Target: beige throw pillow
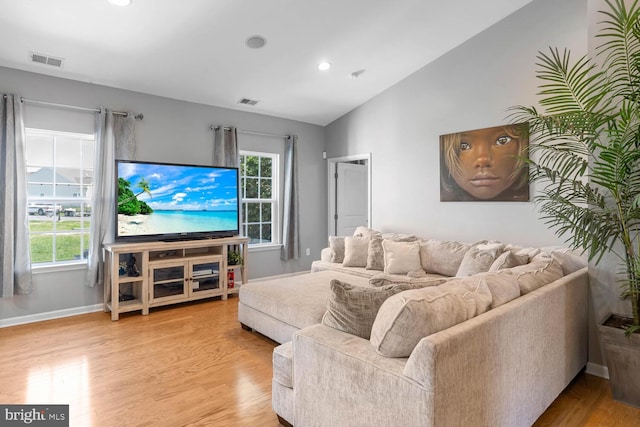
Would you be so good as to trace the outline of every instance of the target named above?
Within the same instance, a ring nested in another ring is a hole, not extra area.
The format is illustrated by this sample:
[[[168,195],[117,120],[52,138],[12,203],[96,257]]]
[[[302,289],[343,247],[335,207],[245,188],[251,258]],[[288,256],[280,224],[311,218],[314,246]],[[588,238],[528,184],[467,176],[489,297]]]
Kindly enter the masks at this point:
[[[443,290],[444,285],[406,291],[388,298],[381,306],[372,327],[370,340],[376,351],[384,357],[408,357],[421,339],[432,334],[445,329],[469,319],[478,314],[477,310],[487,305],[486,300],[491,297],[485,282],[480,281],[473,290],[469,290],[467,286],[463,285],[457,290],[452,287]],[[482,302],[476,303],[476,298]]]
[[[420,253],[422,268],[429,273],[435,273],[450,277],[455,276],[465,254],[472,245],[458,242],[450,241],[427,240],[422,243]]]
[[[345,254],[343,262],[343,266],[348,267],[366,267],[367,263],[368,250],[369,246],[369,237],[350,237],[345,237]]]
[[[371,270],[375,270],[384,271],[384,251],[382,245],[382,237],[378,234],[371,236],[369,242],[367,260],[366,269]]]
[[[485,282],[492,296],[491,309],[495,308],[519,297],[520,295],[520,289],[517,276],[512,273],[511,270],[503,270],[496,273],[489,273],[481,275],[481,279]]]
[[[398,293],[411,288],[409,284],[398,284],[374,288],[356,286],[337,280],[332,280],[330,284],[331,292],[327,304],[327,310],[322,319],[323,324],[338,330],[367,339],[369,339],[373,323],[380,307],[387,298]]]
[[[420,243],[416,241],[414,242],[398,242],[387,240],[383,240],[382,244],[384,252],[384,272],[390,274],[404,274],[422,269],[420,259]]]
[[[422,277],[412,277],[412,275],[400,275],[383,273],[379,273],[369,279],[369,284],[375,287],[379,287],[387,285],[400,284],[410,284],[415,286],[413,288],[428,286],[435,286],[443,284],[450,279],[438,277],[433,275],[429,276],[426,275]]]
[[[524,295],[563,277],[563,269],[561,264],[549,254],[540,254],[535,256],[529,264],[513,267],[510,271],[516,275],[520,289],[521,295]]]
[[[333,263],[342,263],[344,259],[345,253],[345,236],[329,236],[329,245],[331,252],[330,261]]]
[[[364,237],[371,238],[373,235],[380,234],[379,232],[364,226],[358,226],[354,231],[353,236],[356,237]]]
[[[465,277],[474,275],[480,273],[489,271],[489,269],[498,256],[501,254],[504,249],[504,245],[499,245],[485,249],[477,246],[469,249],[465,254],[455,275],[457,277]]]
[[[517,255],[511,251],[506,251],[496,258],[489,268],[489,272],[493,272],[514,267],[528,263],[529,259],[528,255],[524,254],[520,255]]]

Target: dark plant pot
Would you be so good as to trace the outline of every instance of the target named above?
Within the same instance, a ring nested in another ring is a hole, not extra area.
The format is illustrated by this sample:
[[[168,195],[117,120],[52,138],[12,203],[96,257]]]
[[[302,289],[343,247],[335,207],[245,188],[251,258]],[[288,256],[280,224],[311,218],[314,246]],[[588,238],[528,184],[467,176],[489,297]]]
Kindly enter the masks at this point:
[[[626,338],[624,329],[620,326],[620,321],[624,322],[625,316],[610,314],[599,326],[601,342],[604,350],[608,368],[613,399],[619,402],[631,405],[640,408],[640,334],[635,333]]]

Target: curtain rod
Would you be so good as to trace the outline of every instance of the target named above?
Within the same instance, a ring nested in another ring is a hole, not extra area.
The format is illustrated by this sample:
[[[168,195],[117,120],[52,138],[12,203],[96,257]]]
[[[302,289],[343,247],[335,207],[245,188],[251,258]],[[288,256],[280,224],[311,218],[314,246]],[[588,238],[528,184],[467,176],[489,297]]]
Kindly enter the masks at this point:
[[[290,135],[283,135],[268,133],[245,130],[238,129],[237,132],[239,133],[255,135],[261,136],[274,137],[288,139],[292,138],[291,137]],[[213,130],[219,129],[221,127],[212,125],[209,127]],[[230,128],[228,127],[223,127],[224,130],[230,130]]]
[[[83,111],[99,112],[102,110],[99,108],[84,107],[64,104],[29,99],[21,97],[20,101],[24,103],[28,103],[55,107],[71,109]],[[133,115],[135,119],[142,120],[143,118],[143,113]],[[125,112],[113,111],[113,114],[126,116],[128,113]]]

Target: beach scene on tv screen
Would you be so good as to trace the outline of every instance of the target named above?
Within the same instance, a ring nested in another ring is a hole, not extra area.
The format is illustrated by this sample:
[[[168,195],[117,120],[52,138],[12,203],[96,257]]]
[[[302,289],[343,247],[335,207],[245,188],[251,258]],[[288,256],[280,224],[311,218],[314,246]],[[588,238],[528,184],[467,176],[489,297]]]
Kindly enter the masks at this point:
[[[118,179],[118,237],[130,236],[185,233],[197,233],[221,231],[233,231],[238,230],[237,169],[221,169],[192,166],[182,166],[136,163],[118,163],[117,175]]]

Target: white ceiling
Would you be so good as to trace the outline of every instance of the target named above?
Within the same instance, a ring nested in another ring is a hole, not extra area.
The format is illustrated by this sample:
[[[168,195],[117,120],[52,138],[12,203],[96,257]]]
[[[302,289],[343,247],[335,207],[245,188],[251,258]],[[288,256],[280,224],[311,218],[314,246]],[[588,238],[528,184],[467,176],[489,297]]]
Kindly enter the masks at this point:
[[[112,6],[105,0],[0,0],[0,65],[55,76],[199,103],[259,113],[322,125],[326,125],[533,0],[160,0],[134,0],[131,6],[123,8]],[[30,62],[30,51],[65,59],[61,69]],[[245,40],[252,35],[263,35],[267,40],[266,47],[256,50],[245,47]],[[333,64],[329,71],[320,72],[316,66],[323,59]],[[256,106],[247,106],[236,103],[244,97],[260,101]],[[349,79],[351,72],[366,70],[358,79]]]

